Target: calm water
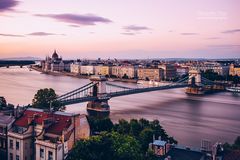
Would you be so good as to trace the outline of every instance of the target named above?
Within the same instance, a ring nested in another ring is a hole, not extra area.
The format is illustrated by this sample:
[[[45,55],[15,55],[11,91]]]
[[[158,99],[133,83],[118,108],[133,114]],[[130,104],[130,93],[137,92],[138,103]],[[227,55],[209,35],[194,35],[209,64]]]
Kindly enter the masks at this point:
[[[236,136],[240,135],[240,95],[238,96],[228,93],[222,93],[201,97],[195,97],[188,96],[184,93],[184,89],[173,89],[171,90],[151,92],[114,98],[109,101],[111,108],[111,118],[115,121],[122,118],[128,119],[137,118],[158,119],[169,135],[174,136],[180,143],[180,144],[199,147],[201,139],[209,139],[213,143],[217,141],[225,142],[226,141],[232,143]],[[70,77],[45,75],[35,71],[30,71],[26,68],[17,68],[0,68],[0,96],[4,96],[9,103],[23,105],[29,104],[37,90],[41,88],[53,88],[60,95],[77,88],[89,82],[87,79],[79,79]],[[67,111],[72,112],[86,113],[86,103],[74,105],[67,107]],[[136,84],[130,84],[122,83],[122,85],[136,87]]]

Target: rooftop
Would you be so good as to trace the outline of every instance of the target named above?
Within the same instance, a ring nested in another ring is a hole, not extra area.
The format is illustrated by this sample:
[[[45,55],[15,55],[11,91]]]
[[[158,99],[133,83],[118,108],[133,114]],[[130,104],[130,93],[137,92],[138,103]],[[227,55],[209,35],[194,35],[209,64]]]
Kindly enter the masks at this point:
[[[7,125],[14,121],[14,117],[12,116],[4,115],[0,114],[0,125]]]
[[[15,121],[14,125],[17,126],[26,128],[29,126],[28,119],[30,118],[34,119],[34,122],[38,125],[43,125],[44,121],[44,120],[51,119],[51,123],[53,123],[46,129],[46,133],[56,134],[57,135],[61,135],[63,130],[71,125],[71,120],[74,115],[78,115],[78,114],[62,112],[59,111],[54,113],[46,112],[45,111],[41,109],[30,108],[25,111],[24,112],[22,116]]]
[[[165,146],[166,142],[166,141],[159,140],[155,140],[153,143],[153,145],[161,146]]]
[[[201,160],[205,157],[205,153],[200,152],[187,149],[173,148],[166,154],[166,157],[170,156],[171,158],[171,160]]]

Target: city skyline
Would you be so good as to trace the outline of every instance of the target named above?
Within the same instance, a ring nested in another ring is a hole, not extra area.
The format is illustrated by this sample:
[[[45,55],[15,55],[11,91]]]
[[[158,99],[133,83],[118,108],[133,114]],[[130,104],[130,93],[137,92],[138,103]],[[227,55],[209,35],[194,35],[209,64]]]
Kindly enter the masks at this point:
[[[65,59],[78,58],[171,58],[239,58],[240,44],[240,23],[237,19],[239,14],[238,10],[240,2],[236,0],[214,0],[210,2],[206,0],[199,2],[188,0],[183,4],[175,0],[165,1],[159,1],[155,0],[149,1],[132,0],[127,2],[105,0],[98,3],[92,0],[88,1],[74,1],[74,3],[70,3],[66,1],[32,1],[2,0],[0,3],[0,43],[1,49],[0,54],[0,58],[30,56],[43,58],[47,55],[51,55],[55,48]]]

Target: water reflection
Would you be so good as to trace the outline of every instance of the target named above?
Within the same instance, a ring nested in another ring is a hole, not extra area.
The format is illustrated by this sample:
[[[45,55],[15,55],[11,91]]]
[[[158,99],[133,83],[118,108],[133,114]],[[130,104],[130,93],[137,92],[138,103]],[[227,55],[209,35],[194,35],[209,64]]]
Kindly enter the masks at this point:
[[[159,119],[161,123],[170,135],[174,136],[180,143],[191,146],[199,146],[201,139],[208,139],[213,142],[218,141],[225,141],[232,142],[240,133],[240,97],[231,93],[220,93],[212,95],[200,97],[196,96],[192,97],[184,94],[184,89],[170,89],[172,90],[158,91],[113,98],[109,102],[111,109],[111,117],[115,122],[119,119],[123,118],[127,119],[136,118]],[[70,77],[46,75],[33,71],[29,72],[27,68],[19,69],[21,68],[0,68],[0,95],[4,95],[10,103],[17,104],[29,104],[37,90],[41,88],[54,88],[59,95],[77,88],[89,82],[87,79],[79,79]],[[72,105],[67,107],[67,111],[73,112],[86,113],[86,103]],[[137,84],[125,83],[117,83],[120,85],[131,87],[137,87]]]

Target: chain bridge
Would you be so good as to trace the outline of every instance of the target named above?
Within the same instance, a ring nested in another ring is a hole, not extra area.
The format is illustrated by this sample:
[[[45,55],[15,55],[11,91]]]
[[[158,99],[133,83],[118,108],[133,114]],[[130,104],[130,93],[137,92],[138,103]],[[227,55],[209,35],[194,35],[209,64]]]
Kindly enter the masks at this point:
[[[108,100],[114,97],[124,96],[141,93],[154,91],[158,91],[179,88],[185,88],[185,87],[197,89],[202,86],[207,85],[213,85],[217,83],[212,81],[211,81],[201,76],[199,72],[191,72],[189,76],[182,79],[176,82],[163,85],[154,86],[148,87],[144,87],[132,88],[116,84],[112,82],[107,81],[107,78],[103,76],[93,76],[90,78],[91,82],[79,88],[62,95],[57,98],[57,102],[58,100],[62,106],[74,104],[79,103],[88,102],[87,106],[87,110],[89,114],[94,114],[92,115],[99,114],[108,115],[110,112],[110,108],[108,104]]]

